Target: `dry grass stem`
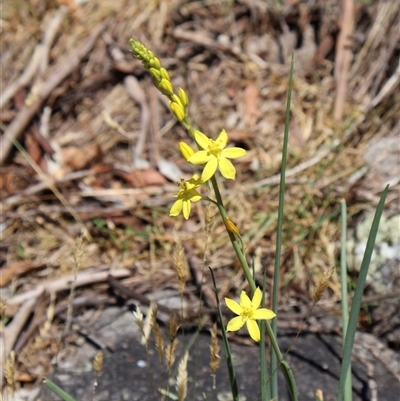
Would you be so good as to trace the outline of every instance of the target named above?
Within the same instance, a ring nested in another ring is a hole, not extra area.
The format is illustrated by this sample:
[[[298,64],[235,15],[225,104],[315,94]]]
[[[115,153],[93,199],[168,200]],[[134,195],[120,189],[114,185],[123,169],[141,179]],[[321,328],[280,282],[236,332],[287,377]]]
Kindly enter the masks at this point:
[[[163,361],[165,354],[165,349],[164,340],[162,335],[161,330],[157,322],[157,306],[155,303],[153,306],[151,318],[151,328],[153,332],[155,338],[155,342],[156,348],[160,358],[161,362]]]
[[[218,209],[216,205],[211,202],[207,202],[205,209],[205,225],[206,241],[208,242],[209,237],[213,226],[215,221],[215,218],[218,212]]]
[[[84,238],[82,233],[76,240],[75,244],[74,263],[74,278],[71,284],[69,300],[68,304],[67,317],[65,327],[65,331],[68,331],[72,320],[73,306],[73,299],[74,299],[77,280],[78,274],[81,268],[81,264],[84,251]]]
[[[213,378],[213,389],[217,388],[216,387],[216,372],[219,367],[220,363],[220,356],[219,354],[220,348],[218,340],[217,331],[217,325],[215,322],[214,324],[211,330],[210,329],[211,335],[210,356],[210,368],[211,374]]]
[[[329,281],[335,271],[335,267],[333,266],[329,268],[329,269],[324,275],[321,279],[313,295],[313,306],[317,304],[320,300],[324,291],[327,287],[329,283]]]
[[[317,401],[324,401],[324,397],[323,392],[321,389],[317,389],[315,392],[316,398]]]
[[[177,234],[174,231],[175,248],[174,246],[173,259],[174,265],[177,273],[178,281],[178,286],[180,294],[183,295],[183,291],[185,286],[186,279],[189,273],[188,265],[186,257],[184,248]]]
[[[187,350],[186,352],[181,360],[179,364],[178,371],[178,373],[176,383],[176,388],[178,399],[178,401],[184,401],[186,397],[187,393],[187,386],[188,376],[187,367],[188,357],[189,355]]]
[[[0,321],[3,322],[5,317],[6,303],[0,295]]]

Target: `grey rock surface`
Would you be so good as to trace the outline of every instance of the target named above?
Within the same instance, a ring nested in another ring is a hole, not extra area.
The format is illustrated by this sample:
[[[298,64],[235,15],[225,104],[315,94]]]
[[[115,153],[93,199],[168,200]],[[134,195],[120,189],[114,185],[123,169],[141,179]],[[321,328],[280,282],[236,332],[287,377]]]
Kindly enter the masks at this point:
[[[110,308],[105,310],[93,324],[84,344],[68,350],[68,354],[64,355],[55,375],[55,381],[77,400],[117,401],[128,400],[148,401],[162,399],[158,389],[167,387],[166,370],[155,350],[154,343],[150,342],[147,356],[145,347],[140,343],[138,331],[130,312],[115,308]],[[339,337],[332,334],[303,333],[296,341],[287,358],[296,378],[299,394],[299,400],[315,400],[315,392],[318,388],[323,391],[325,401],[335,400],[340,370],[339,357],[341,348]],[[376,399],[388,401],[397,400],[400,393],[399,374],[399,356],[379,343],[372,335],[358,333],[353,360],[353,393],[355,401]],[[231,400],[228,376],[224,356],[216,378],[216,389],[213,389],[213,381],[209,371],[209,353],[210,337],[205,334],[200,334],[189,350],[189,385],[188,400],[203,400],[203,392],[209,400]],[[241,398],[248,401],[259,400],[259,351],[257,346],[238,345],[233,342],[231,344]],[[94,373],[90,367],[97,348],[101,342],[104,347],[104,368],[100,374],[96,391],[93,397]],[[183,347],[194,337],[193,333],[180,334],[177,358],[183,354]],[[282,352],[290,345],[295,333],[288,333],[278,337]],[[43,387],[39,401],[59,400],[56,396]],[[290,400],[281,376],[279,400]],[[169,383],[171,392],[175,393],[175,385],[173,380]],[[221,343],[221,355],[224,349]],[[172,376],[176,378],[176,370]]]

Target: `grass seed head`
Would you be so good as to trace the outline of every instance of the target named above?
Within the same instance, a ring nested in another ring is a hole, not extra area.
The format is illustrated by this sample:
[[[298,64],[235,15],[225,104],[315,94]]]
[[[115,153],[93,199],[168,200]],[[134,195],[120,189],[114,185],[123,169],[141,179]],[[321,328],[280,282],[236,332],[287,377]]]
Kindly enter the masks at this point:
[[[214,324],[211,330],[210,329],[211,334],[210,355],[210,365],[211,375],[215,378],[215,374],[220,364],[220,354],[219,356],[220,347],[218,342],[217,329],[217,325],[215,322]],[[215,388],[215,381],[214,379],[214,383],[213,387]]]
[[[8,390],[13,393],[15,386],[15,379],[14,381],[15,374],[15,352],[11,351],[5,362],[4,369],[4,376],[6,380]]]
[[[327,287],[329,283],[329,281],[333,274],[335,270],[335,266],[331,266],[321,279],[314,293],[313,298],[313,305],[317,304],[320,300],[324,291]]]
[[[187,393],[187,384],[188,378],[187,365],[188,357],[189,355],[187,350],[184,355],[179,364],[178,371],[178,373],[176,383],[176,389],[178,397],[178,401],[184,401],[186,397]]]
[[[93,363],[93,367],[94,371],[98,374],[102,369],[103,365],[104,355],[102,351],[100,349],[96,354]]]
[[[161,361],[162,362],[164,358],[165,354],[165,349],[164,340],[162,335],[161,330],[157,322],[157,305],[154,305],[151,318],[151,328],[154,334],[156,347],[158,353]]]

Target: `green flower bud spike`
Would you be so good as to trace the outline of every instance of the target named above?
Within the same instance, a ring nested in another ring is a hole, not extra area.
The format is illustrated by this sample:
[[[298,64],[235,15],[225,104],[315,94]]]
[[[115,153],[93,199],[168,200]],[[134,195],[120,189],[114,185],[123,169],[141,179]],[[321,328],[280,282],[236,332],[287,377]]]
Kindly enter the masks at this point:
[[[154,84],[160,92],[169,97],[171,101],[174,100],[170,97],[174,94],[173,86],[171,82],[170,77],[166,69],[162,67],[160,60],[154,56],[154,53],[149,50],[140,42],[130,38],[129,42],[131,47],[131,50],[135,58],[141,61],[144,67],[148,70],[151,75],[153,79]]]

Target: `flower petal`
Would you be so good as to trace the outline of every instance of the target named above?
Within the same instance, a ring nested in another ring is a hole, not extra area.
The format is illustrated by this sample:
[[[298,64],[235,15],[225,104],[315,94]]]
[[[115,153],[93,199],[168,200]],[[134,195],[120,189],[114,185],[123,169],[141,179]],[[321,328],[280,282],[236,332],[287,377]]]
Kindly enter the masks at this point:
[[[244,308],[251,309],[251,302],[249,298],[245,292],[246,291],[242,291],[240,295],[240,305],[244,310]]]
[[[247,153],[246,150],[243,149],[238,147],[233,147],[229,148],[223,149],[221,153],[224,157],[233,159],[238,158],[243,156]]]
[[[175,201],[170,210],[169,216],[178,216],[180,213],[182,209],[182,205],[183,203],[182,199],[179,199]]]
[[[189,162],[196,165],[200,165],[205,164],[215,157],[216,156],[210,155],[207,151],[203,150],[202,150],[195,153],[190,157],[189,156],[188,162]]]
[[[210,139],[204,134],[201,132],[197,130],[195,130],[194,137],[195,140],[199,146],[203,149],[208,149],[209,143],[210,143]]]
[[[229,298],[226,298],[225,296],[225,302],[228,308],[233,312],[238,315],[239,315],[242,313],[242,309],[240,305],[235,301]]]
[[[259,287],[257,287],[254,293],[252,301],[252,305],[253,309],[258,309],[261,303],[262,297],[262,293]]]
[[[228,323],[226,331],[236,331],[242,328],[246,320],[241,316],[237,316],[230,320]]]
[[[220,149],[221,149],[225,148],[228,140],[228,136],[225,130],[226,129],[222,129],[218,137],[215,142],[217,142]]]
[[[252,315],[252,318],[258,320],[268,320],[274,318],[276,315],[273,311],[265,308],[262,308],[255,310]]]
[[[186,220],[188,219],[190,214],[191,208],[191,202],[188,200],[184,200],[183,203],[183,215]]]
[[[186,195],[186,199],[191,201],[192,202],[197,202],[201,200],[202,198],[202,197],[195,189],[191,189]]]
[[[260,340],[260,332],[259,327],[256,321],[251,319],[248,319],[246,323],[247,329],[251,337],[254,341],[259,342]]]
[[[215,173],[217,169],[218,165],[218,160],[217,158],[213,158],[205,165],[201,178],[203,182],[205,182],[209,180]]]
[[[234,180],[236,175],[236,170],[232,163],[229,160],[224,157],[220,157],[219,162],[219,169],[223,177]]]

